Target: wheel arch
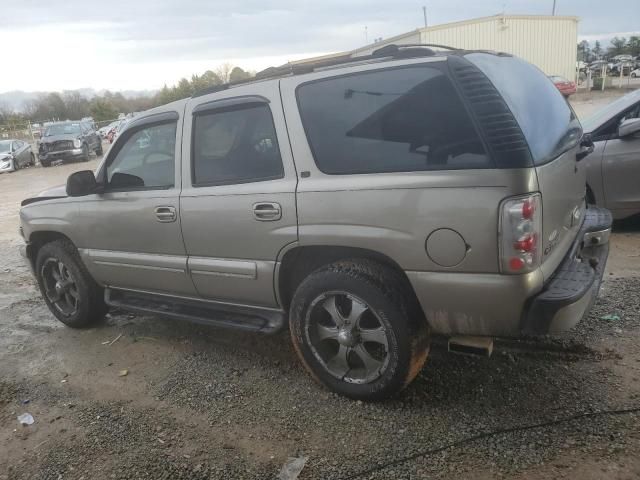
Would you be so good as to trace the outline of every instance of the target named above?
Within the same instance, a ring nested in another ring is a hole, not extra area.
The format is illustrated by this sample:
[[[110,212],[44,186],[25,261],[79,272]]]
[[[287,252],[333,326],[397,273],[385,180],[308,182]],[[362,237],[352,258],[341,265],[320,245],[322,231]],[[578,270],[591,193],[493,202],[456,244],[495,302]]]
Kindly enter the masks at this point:
[[[67,241],[73,244],[72,240],[66,235],[57,231],[43,230],[45,231],[35,231],[30,234],[26,249],[27,257],[33,268],[35,269],[35,264],[39,249],[46,244],[58,240],[62,240]]]
[[[293,296],[300,283],[312,272],[324,266],[341,260],[360,259],[370,260],[392,269],[401,277],[403,283],[402,287],[418,302],[415,292],[406,274],[399,264],[386,255],[376,251],[364,248],[328,245],[314,245],[310,246],[294,246],[285,252],[282,256],[277,269],[275,282],[277,299],[284,309],[288,310]]]

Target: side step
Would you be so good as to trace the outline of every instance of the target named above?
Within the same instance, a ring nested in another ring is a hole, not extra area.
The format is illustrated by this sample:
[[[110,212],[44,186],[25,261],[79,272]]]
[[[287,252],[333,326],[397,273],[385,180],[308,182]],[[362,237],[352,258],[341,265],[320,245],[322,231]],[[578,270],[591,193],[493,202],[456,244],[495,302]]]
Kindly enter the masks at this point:
[[[488,337],[464,336],[453,336],[448,341],[448,351],[454,353],[467,355],[482,356],[490,357],[493,349],[493,339]]]
[[[139,313],[154,314],[175,319],[219,327],[264,333],[276,333],[282,330],[286,323],[285,312],[275,309],[255,307],[248,307],[231,304],[168,296],[164,295],[106,288],[104,296],[105,302],[108,306]]]

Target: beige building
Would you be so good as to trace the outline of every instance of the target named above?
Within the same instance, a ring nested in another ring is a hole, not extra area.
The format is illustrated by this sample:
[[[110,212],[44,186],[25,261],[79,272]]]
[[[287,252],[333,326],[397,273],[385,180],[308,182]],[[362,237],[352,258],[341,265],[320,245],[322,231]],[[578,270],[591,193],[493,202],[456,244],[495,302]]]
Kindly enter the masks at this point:
[[[520,57],[536,65],[547,75],[561,75],[571,79],[575,79],[577,54],[577,30],[578,18],[571,16],[496,15],[422,28],[383,40],[357,49],[350,52],[345,52],[334,55],[337,57],[349,55],[354,56],[366,55],[388,44],[398,44],[425,43],[440,44],[463,49],[482,49],[506,52]],[[309,59],[298,63],[305,63],[310,60],[317,61],[321,59]]]

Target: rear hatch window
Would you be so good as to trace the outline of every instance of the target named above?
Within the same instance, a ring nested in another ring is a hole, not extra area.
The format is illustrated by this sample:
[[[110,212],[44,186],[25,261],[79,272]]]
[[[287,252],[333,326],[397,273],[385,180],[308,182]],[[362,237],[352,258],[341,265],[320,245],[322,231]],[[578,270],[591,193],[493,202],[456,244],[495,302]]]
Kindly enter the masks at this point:
[[[472,53],[464,56],[479,68],[489,79],[500,93],[517,121],[526,139],[535,165],[541,165],[555,159],[568,150],[576,146],[582,135],[582,129],[579,121],[568,103],[549,78],[533,65],[516,57],[482,53]]]

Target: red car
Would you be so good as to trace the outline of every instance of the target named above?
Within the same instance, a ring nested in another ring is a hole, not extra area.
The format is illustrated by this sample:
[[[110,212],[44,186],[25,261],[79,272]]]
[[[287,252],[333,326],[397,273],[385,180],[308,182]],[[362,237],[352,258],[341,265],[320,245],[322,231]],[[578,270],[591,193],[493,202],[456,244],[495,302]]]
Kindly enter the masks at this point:
[[[568,80],[562,76],[552,75],[549,77],[554,84],[562,94],[563,96],[568,97],[572,94],[576,93],[577,89],[575,82]]]

